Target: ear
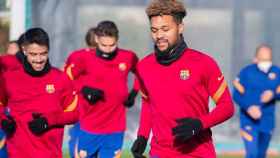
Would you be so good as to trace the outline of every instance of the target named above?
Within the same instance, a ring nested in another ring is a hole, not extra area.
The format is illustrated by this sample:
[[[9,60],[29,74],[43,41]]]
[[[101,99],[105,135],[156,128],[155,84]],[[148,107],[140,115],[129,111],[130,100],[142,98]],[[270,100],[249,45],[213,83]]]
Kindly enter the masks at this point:
[[[99,39],[97,35],[95,35],[94,38],[95,42],[98,43],[99,43]]]
[[[178,25],[179,29],[179,34],[183,34],[184,30],[184,23],[183,22]]]
[[[22,51],[25,56],[26,54],[26,50],[24,46],[20,47],[22,48]]]

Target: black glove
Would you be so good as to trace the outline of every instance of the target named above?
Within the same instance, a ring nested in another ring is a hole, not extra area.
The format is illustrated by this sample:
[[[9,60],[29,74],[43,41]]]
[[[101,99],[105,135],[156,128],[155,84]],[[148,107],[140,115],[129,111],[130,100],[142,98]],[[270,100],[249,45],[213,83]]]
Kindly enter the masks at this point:
[[[146,138],[142,136],[138,136],[136,140],[135,140],[131,149],[132,154],[134,158],[145,158],[147,157],[143,156],[143,154],[147,145],[147,140]]]
[[[100,100],[104,98],[104,92],[101,90],[96,88],[92,88],[87,86],[84,86],[81,91],[83,95],[84,98],[92,105],[99,101]]]
[[[1,122],[1,125],[3,130],[7,136],[8,137],[10,137],[15,133],[16,129],[16,123],[12,116],[7,116],[7,119],[3,119]]]
[[[32,114],[33,120],[29,122],[28,121],[28,125],[31,132],[35,135],[41,135],[49,129],[49,127],[48,122],[46,118],[42,116],[43,115],[38,113],[34,113]]]
[[[124,104],[124,106],[129,108],[133,106],[135,102],[135,99],[137,95],[138,91],[137,91],[133,89],[132,89],[129,94],[126,100],[123,104]]]
[[[183,118],[175,121],[179,124],[177,126],[172,129],[172,133],[175,137],[175,140],[183,142],[187,141],[187,140],[196,135],[203,129],[202,124],[200,120],[199,119],[191,118]]]

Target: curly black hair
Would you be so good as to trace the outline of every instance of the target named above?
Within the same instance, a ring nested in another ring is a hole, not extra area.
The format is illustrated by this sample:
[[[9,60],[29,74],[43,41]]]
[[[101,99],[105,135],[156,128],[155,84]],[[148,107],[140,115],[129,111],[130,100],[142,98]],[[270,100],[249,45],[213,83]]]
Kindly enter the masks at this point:
[[[177,24],[178,23],[182,23],[183,19],[187,14],[186,10],[183,3],[177,0],[153,0],[148,6],[146,9],[146,13],[149,18],[150,19],[155,16],[169,15],[173,16]]]

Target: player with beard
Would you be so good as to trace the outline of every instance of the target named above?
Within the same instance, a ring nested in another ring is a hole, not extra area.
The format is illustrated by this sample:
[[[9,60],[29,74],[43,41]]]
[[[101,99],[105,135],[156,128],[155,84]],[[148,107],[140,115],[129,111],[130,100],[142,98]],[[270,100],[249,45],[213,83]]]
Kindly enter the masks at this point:
[[[78,97],[73,88],[72,83],[64,73],[57,69],[51,66],[48,56],[49,54],[49,38],[47,33],[41,28],[33,28],[24,33],[22,42],[23,52],[19,52],[16,56],[11,56],[11,62],[17,61],[18,65],[12,68],[9,68],[2,72],[1,87],[1,94],[0,118],[1,126],[7,137],[7,149],[9,158],[28,158],[32,157],[49,158],[57,157],[58,158],[62,158],[62,144],[64,125],[77,121],[78,117],[78,111],[76,110],[78,105]],[[5,113],[5,108],[8,108],[8,113]],[[12,65],[8,63],[7,65]]]
[[[144,58],[137,64],[136,71],[139,76],[139,82],[141,86],[142,96],[142,107],[138,137],[131,148],[134,158],[142,158],[151,130],[153,134],[151,144],[150,157],[155,158],[163,158],[178,157],[182,158],[199,157],[215,158],[216,155],[211,136],[211,128],[227,120],[233,115],[234,109],[233,103],[224,77],[215,61],[210,56],[188,47],[184,40],[183,35],[184,26],[183,19],[186,15],[186,11],[184,6],[181,2],[174,0],[153,0],[146,9],[150,22],[151,34],[155,44],[155,48],[154,52]],[[209,111],[209,98],[210,96],[217,106],[211,111]]]
[[[102,21],[97,26],[95,30],[97,48],[87,52],[75,52],[71,54],[67,61],[66,71],[68,75],[74,82],[77,89],[82,93],[84,102],[81,108],[80,119],[80,133],[78,139],[78,151],[76,156],[84,158],[93,157],[110,158],[120,156],[123,142],[123,138],[126,127],[126,108],[130,107],[134,104],[134,100],[137,94],[137,90],[133,89],[128,93],[127,80],[129,72],[134,72],[136,63],[138,59],[134,52],[124,49],[118,48],[118,29],[114,22],[110,21]]]

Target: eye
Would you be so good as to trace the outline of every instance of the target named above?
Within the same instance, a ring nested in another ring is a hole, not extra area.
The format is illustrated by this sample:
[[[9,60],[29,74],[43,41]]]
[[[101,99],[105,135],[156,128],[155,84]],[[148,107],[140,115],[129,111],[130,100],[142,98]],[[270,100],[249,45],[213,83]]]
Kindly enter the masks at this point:
[[[49,53],[47,51],[46,51],[41,54],[45,56]]]
[[[159,29],[151,28],[151,32],[154,33],[156,33],[158,30]]]
[[[169,31],[169,28],[168,27],[164,27],[161,29],[165,32]]]
[[[36,56],[36,53],[30,52],[27,53],[31,56]]]

